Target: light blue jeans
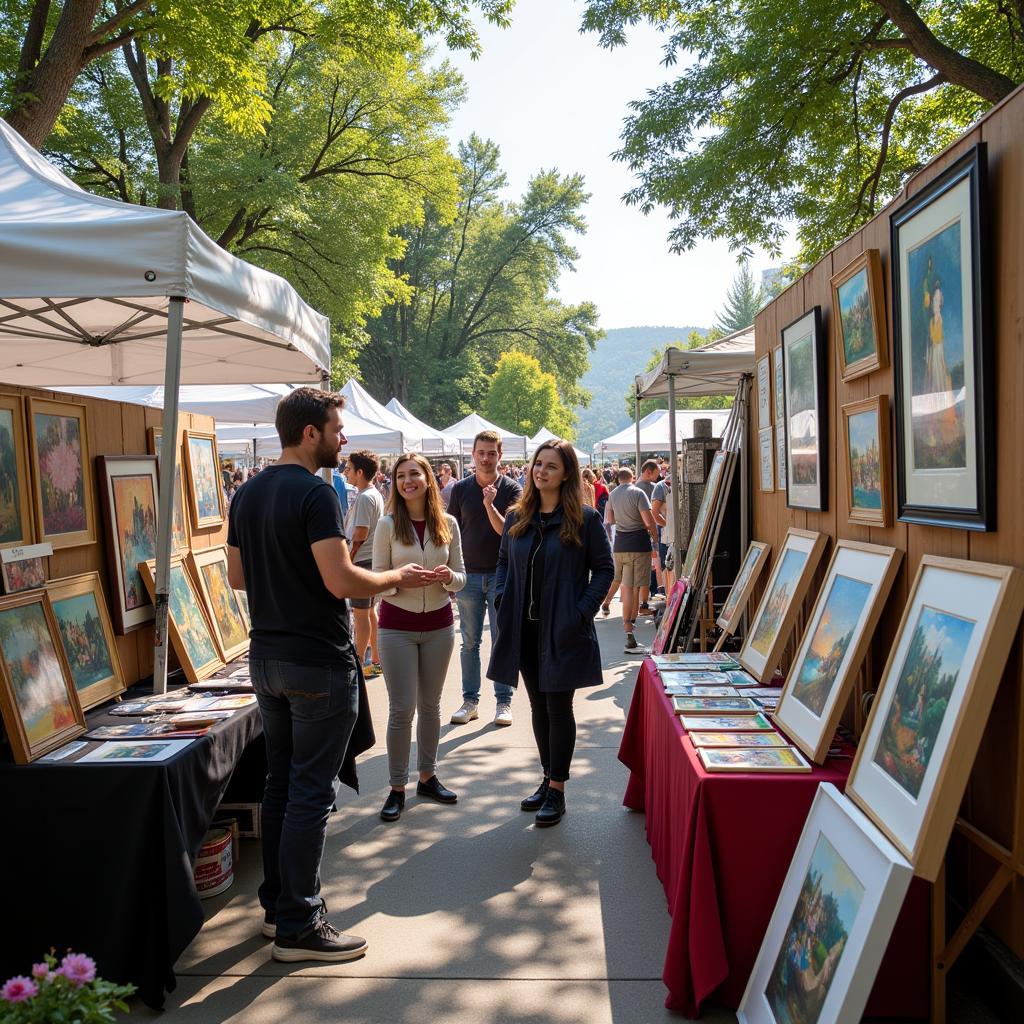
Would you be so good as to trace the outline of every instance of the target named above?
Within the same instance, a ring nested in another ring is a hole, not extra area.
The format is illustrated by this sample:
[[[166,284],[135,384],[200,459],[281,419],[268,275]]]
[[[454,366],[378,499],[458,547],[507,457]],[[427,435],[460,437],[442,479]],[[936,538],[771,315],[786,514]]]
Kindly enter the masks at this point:
[[[480,645],[482,637],[485,609],[492,641],[496,626],[495,589],[496,574],[467,573],[466,585],[456,596],[460,625],[461,644],[460,655],[463,697],[465,701],[479,702],[481,683]],[[513,691],[512,686],[494,680],[494,690],[496,703],[511,703]]]

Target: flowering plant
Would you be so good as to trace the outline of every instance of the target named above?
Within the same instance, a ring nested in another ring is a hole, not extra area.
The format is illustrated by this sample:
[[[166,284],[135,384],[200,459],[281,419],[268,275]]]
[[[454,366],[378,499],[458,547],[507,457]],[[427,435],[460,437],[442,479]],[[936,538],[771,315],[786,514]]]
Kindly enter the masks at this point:
[[[78,1024],[114,1024],[116,1010],[127,1012],[128,1007],[124,1000],[135,992],[135,986],[120,986],[97,977],[95,962],[87,955],[68,951],[59,964],[52,949],[42,962],[32,965],[31,976],[16,976],[7,980],[0,989],[0,1024],[56,1024],[60,1022],[74,1022]]]

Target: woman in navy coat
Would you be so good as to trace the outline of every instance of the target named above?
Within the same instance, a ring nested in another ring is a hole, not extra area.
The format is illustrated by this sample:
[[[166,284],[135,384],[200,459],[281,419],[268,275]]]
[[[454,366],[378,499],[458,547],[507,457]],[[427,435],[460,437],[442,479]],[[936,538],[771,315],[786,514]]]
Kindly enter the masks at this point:
[[[573,447],[566,441],[551,440],[537,448],[530,465],[522,498],[506,515],[496,574],[497,623],[487,677],[513,682],[521,675],[530,699],[533,729],[545,777],[535,793],[521,802],[522,810],[536,812],[536,823],[543,827],[557,824],[566,811],[564,793],[577,733],[572,705],[575,689],[603,683],[601,657],[593,621],[614,577],[614,564],[600,514],[583,504],[580,469]]]

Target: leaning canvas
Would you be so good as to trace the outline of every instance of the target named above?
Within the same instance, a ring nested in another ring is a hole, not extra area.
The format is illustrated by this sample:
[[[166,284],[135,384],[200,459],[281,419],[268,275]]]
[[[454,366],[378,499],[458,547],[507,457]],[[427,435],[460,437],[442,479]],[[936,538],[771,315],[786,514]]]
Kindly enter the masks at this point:
[[[768,562],[771,546],[764,542],[752,541],[747,551],[717,620],[716,624],[727,634],[734,633],[744,612],[751,593]]]
[[[189,554],[188,563],[194,579],[198,585],[221,657],[226,662],[245,654],[249,647],[249,627],[236,593],[231,587],[228,578],[227,548],[223,545],[218,546]]]

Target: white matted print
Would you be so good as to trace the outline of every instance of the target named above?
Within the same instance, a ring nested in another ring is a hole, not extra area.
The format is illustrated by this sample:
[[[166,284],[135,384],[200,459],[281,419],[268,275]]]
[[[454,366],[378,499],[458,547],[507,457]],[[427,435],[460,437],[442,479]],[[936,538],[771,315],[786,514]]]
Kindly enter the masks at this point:
[[[774,439],[772,426],[769,426],[759,431],[759,487],[762,492],[773,492],[775,488],[774,459]]]
[[[772,391],[770,361],[770,355],[767,353],[758,360],[756,365],[757,373],[758,424],[759,431],[772,425],[771,409],[772,405]]]
[[[869,820],[829,783],[823,783],[817,791],[736,1016],[742,1024],[858,1024],[912,877],[910,865]]]

